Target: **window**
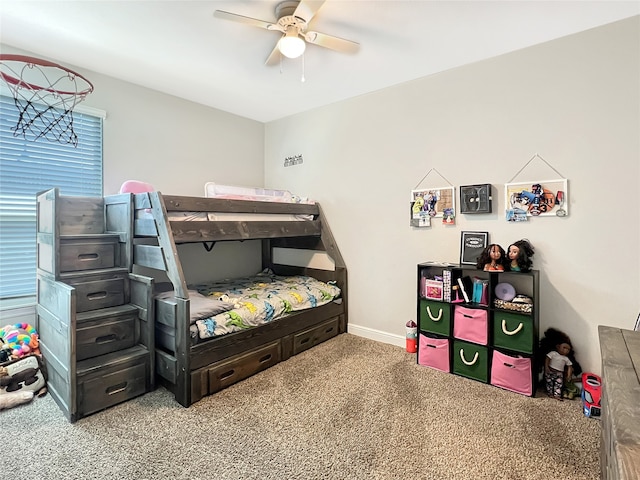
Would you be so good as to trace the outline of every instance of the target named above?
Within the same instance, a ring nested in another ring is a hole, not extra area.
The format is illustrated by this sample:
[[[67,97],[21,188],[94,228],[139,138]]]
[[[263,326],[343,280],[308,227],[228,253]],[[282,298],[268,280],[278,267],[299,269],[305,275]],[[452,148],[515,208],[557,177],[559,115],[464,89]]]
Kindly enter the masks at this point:
[[[93,196],[102,196],[102,133],[104,113],[90,114],[73,111],[73,128],[78,137],[78,146],[48,141],[43,138],[36,140],[15,136],[13,130],[19,117],[19,112],[12,97],[0,96],[0,307],[9,305],[18,306],[33,303],[36,285],[36,193],[55,187],[64,195]]]

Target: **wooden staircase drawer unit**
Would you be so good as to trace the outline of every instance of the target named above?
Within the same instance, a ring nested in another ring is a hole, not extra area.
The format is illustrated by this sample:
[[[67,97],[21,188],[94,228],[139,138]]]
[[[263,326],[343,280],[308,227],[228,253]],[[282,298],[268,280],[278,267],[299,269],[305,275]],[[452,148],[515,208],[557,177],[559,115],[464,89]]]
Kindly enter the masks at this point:
[[[98,411],[128,400],[143,394],[147,391],[148,378],[150,369],[149,352],[139,347],[129,349],[102,357],[97,357],[83,362],[91,365],[84,371],[78,373],[78,409],[79,417],[85,416]],[[116,359],[101,365],[97,362],[102,358]]]
[[[73,283],[69,282],[76,290],[77,303],[76,308],[76,312],[82,312],[105,308],[125,304],[125,279],[122,277],[112,278]]]
[[[131,347],[136,343],[136,323],[138,316],[137,308],[128,305],[79,314],[77,318],[76,339],[76,352],[77,360],[81,360],[102,355]]]
[[[280,342],[277,341],[244,354],[232,357],[208,368],[209,393],[214,393],[235,383],[251,376],[280,362],[281,358],[281,351]]]
[[[80,271],[102,269],[115,267],[118,250],[118,245],[117,238],[112,237],[104,239],[68,240],[61,240],[60,245],[59,262],[60,272]]]
[[[338,334],[339,318],[336,317],[313,328],[294,334],[293,345],[293,354],[295,355],[304,351],[337,335]]]

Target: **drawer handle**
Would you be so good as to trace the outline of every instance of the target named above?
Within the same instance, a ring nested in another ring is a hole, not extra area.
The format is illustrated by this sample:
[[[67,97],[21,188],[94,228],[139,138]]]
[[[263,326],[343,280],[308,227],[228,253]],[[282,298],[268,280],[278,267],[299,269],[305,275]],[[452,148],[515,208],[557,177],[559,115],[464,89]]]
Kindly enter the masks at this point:
[[[443,311],[444,310],[440,309],[437,317],[434,317],[430,309],[430,306],[427,305],[426,311],[432,321],[437,322],[441,320]]]
[[[507,328],[506,320],[504,318],[502,321],[502,330],[505,335],[513,336],[521,331],[523,327],[523,323],[521,321],[519,324],[517,328],[511,331],[510,332]]]
[[[121,392],[125,390],[127,386],[127,382],[122,382],[122,383],[108,387],[105,392],[109,395],[113,395]]]
[[[306,343],[310,341],[310,337],[308,337],[304,339],[300,342],[301,345]]]
[[[330,327],[326,329],[325,332],[325,333],[329,333],[333,331],[334,329],[334,327]]]
[[[220,375],[220,379],[223,380],[232,376],[233,374],[234,376],[235,371],[236,370],[232,369],[228,371],[223,373]]]
[[[259,359],[259,363],[263,363],[271,359],[272,358],[272,354],[268,354]]]
[[[111,342],[116,340],[117,338],[115,334],[111,334],[102,336],[96,338],[95,343],[99,344],[103,344]]]
[[[90,300],[97,300],[101,299],[106,298],[108,294],[107,291],[97,291],[99,292],[95,292],[87,294],[87,298]]]
[[[88,261],[97,259],[100,256],[96,253],[87,253],[83,254],[79,254],[77,258],[81,261]]]
[[[470,362],[466,360],[464,355],[464,351],[461,347],[460,352],[460,356],[463,363],[469,366],[473,365],[477,362],[479,354],[478,352],[475,352],[475,354],[474,358]]]

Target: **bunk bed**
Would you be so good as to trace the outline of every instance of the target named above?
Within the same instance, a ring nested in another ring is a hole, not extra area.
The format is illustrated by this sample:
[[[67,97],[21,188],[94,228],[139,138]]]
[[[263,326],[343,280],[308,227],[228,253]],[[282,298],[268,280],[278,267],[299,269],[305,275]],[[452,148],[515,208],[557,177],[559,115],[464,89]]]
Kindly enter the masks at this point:
[[[122,195],[104,198],[106,216],[112,230],[130,232],[132,268],[141,267],[159,270],[165,273],[171,284],[169,294],[157,291],[155,305],[155,368],[157,381],[173,393],[177,402],[186,407],[201,399],[346,331],[347,325],[347,272],[345,264],[319,205],[164,195],[158,192],[131,194],[133,207],[127,210],[122,204]],[[191,310],[196,300],[193,287],[187,285],[177,245],[188,243],[203,243],[202,255],[206,255],[219,241],[241,241],[255,239],[261,240],[262,268],[270,281],[291,276],[316,279],[339,288],[339,296],[313,308],[292,311],[281,317],[260,325],[205,339],[195,336]],[[281,252],[301,251],[327,255],[331,259],[332,269],[288,264]]]

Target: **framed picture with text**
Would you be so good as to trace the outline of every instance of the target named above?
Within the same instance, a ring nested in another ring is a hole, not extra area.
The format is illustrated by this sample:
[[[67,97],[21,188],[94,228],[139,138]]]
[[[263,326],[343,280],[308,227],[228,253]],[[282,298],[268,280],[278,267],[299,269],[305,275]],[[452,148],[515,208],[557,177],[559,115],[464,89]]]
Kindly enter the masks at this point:
[[[460,264],[476,265],[477,259],[488,245],[489,239],[489,232],[462,231],[461,236]]]

